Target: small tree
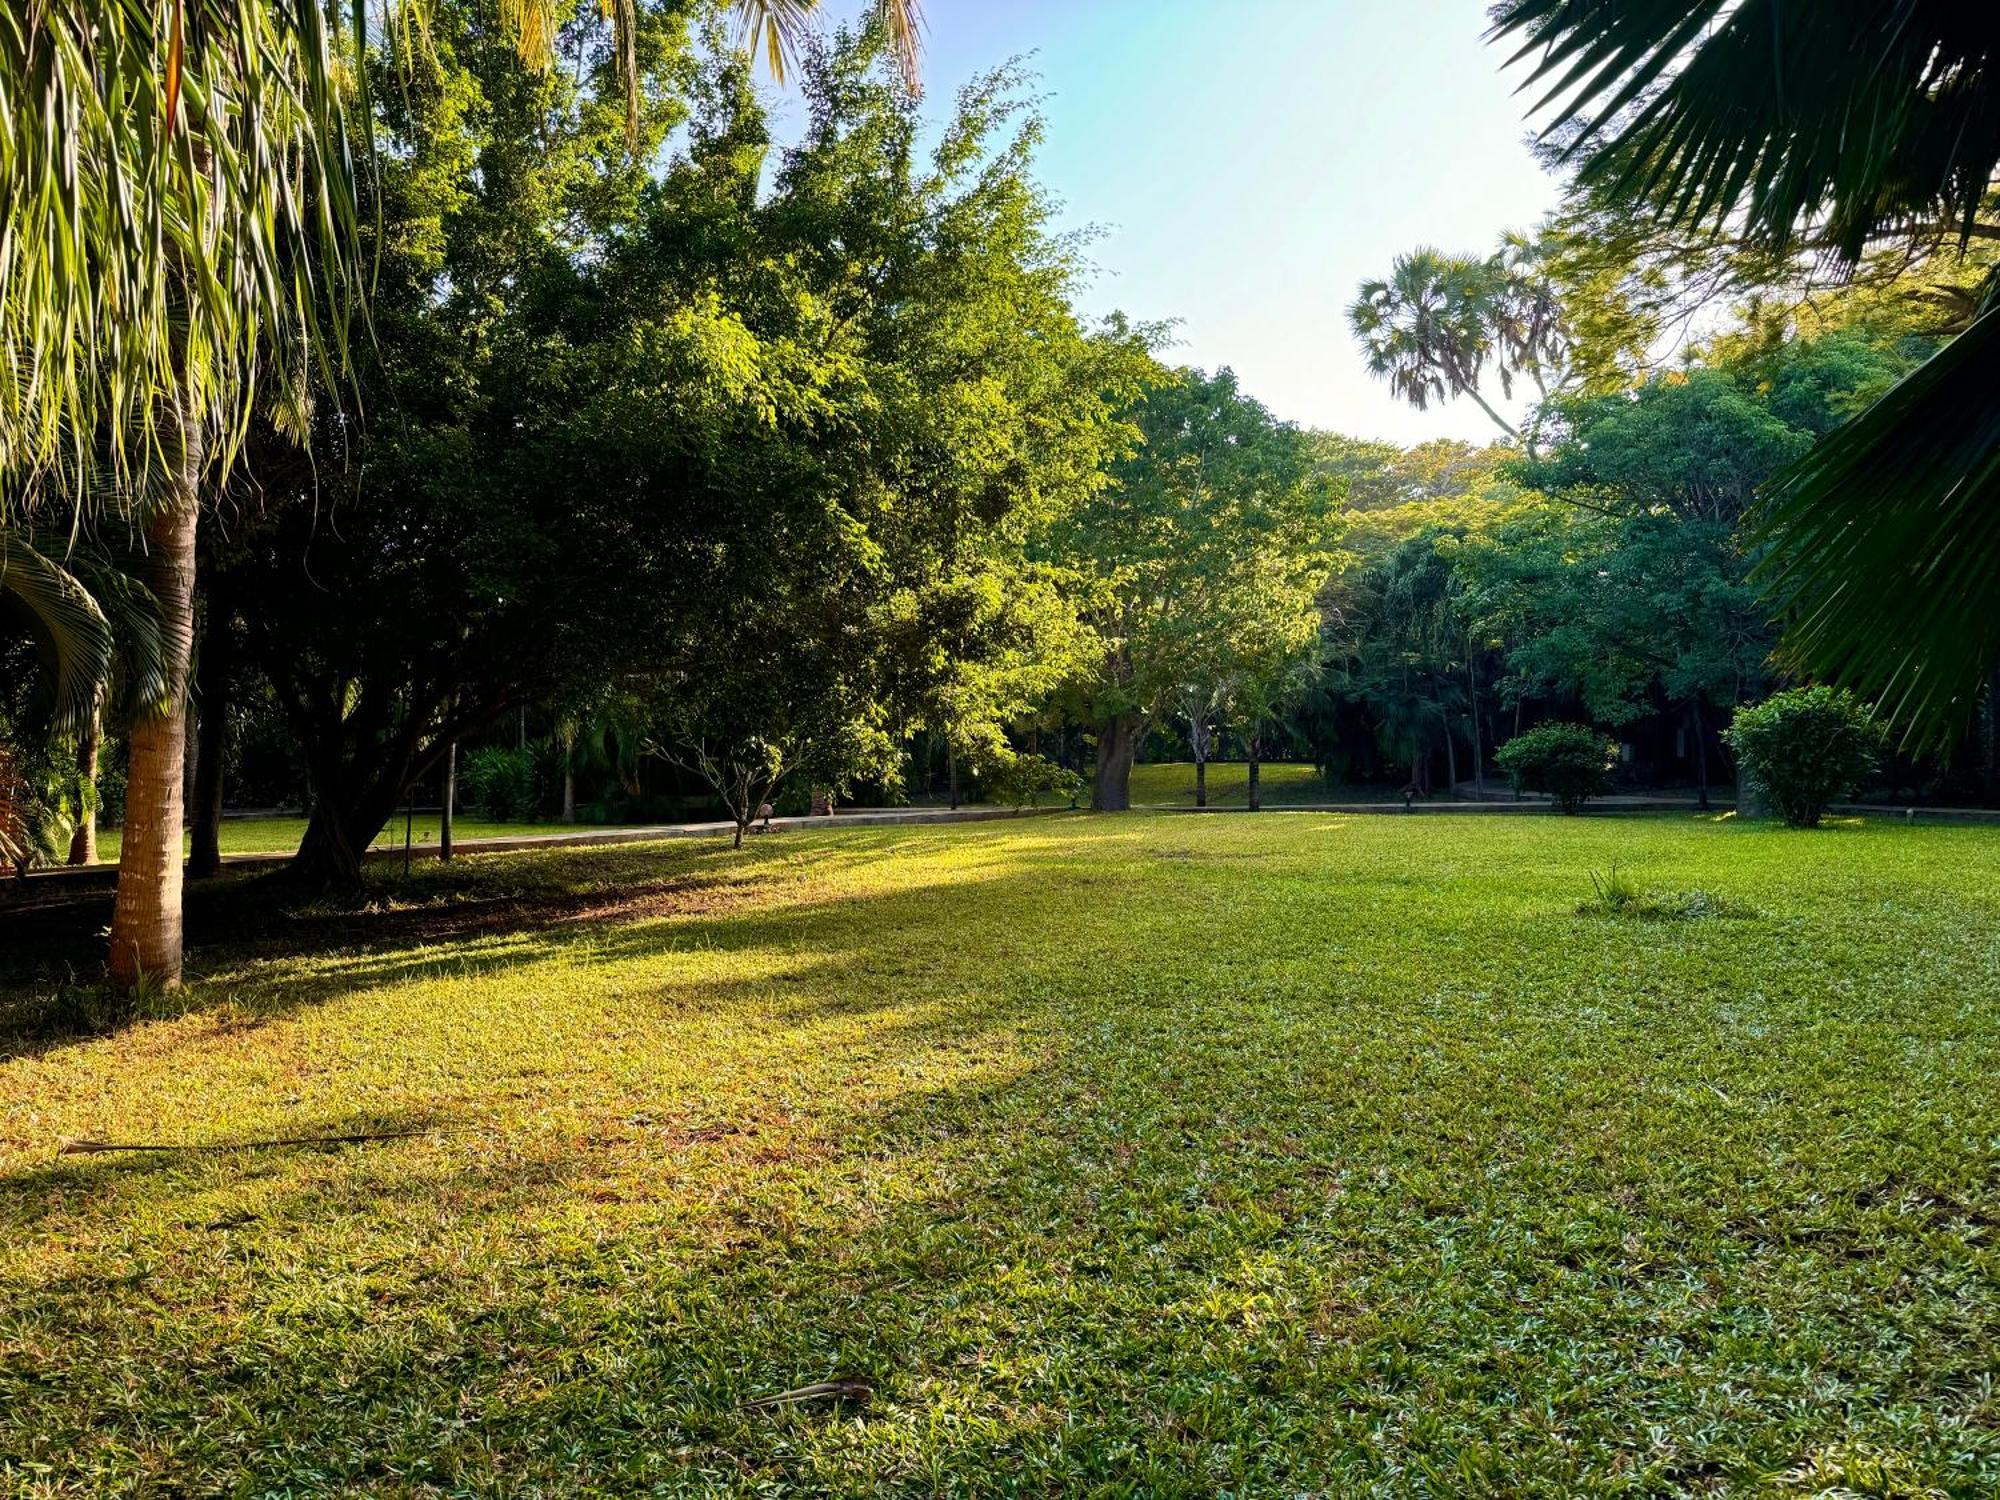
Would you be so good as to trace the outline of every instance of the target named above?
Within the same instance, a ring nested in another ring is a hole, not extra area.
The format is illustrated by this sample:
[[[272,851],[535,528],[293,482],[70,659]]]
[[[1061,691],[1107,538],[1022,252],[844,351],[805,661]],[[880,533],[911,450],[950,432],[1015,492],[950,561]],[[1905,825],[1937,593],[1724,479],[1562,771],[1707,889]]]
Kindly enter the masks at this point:
[[[1508,741],[1495,755],[1495,764],[1510,778],[1516,790],[1547,793],[1560,813],[1573,814],[1590,798],[1609,789],[1609,772],[1617,753],[1613,741],[1585,725],[1550,721]]]
[[[1856,785],[1874,769],[1884,737],[1865,704],[1845,690],[1816,686],[1777,693],[1763,703],[1739,711],[1724,737],[1738,757],[1742,770],[1760,787],[1788,824],[1797,827],[1817,827],[1829,803],[1851,795]]]

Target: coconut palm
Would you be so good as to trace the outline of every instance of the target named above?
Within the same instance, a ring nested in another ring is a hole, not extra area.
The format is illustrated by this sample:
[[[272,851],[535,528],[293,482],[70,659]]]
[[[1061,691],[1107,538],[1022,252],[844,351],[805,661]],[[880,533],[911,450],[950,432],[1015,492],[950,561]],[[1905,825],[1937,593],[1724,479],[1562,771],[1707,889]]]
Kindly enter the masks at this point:
[[[1495,355],[1494,312],[1502,281],[1492,262],[1424,247],[1395,258],[1389,277],[1364,282],[1348,311],[1350,326],[1363,347],[1371,373],[1386,380],[1395,394],[1423,411],[1432,402],[1468,395],[1506,435],[1518,438],[1518,429],[1489,404],[1479,389],[1486,362]],[[1509,369],[1504,361],[1497,363],[1504,389],[1511,381]]]
[[[1670,227],[1705,227],[1759,248],[1786,253],[1819,252],[1850,265],[1884,242],[1923,248],[2000,236],[1991,194],[2000,166],[2000,12],[1987,0],[1823,0],[1809,7],[1772,0],[1499,0],[1493,34],[1519,44],[1512,60],[1531,60],[1547,137],[1599,197],[1632,205]],[[1771,552],[1760,574],[1787,623],[1783,649],[1796,666],[1878,697],[1915,738],[1939,738],[1963,723],[2000,654],[2000,313],[1990,286],[1983,312],[1954,342],[1772,483],[1761,517]]]
[[[309,377],[334,373],[347,341],[346,313],[365,288],[358,227],[356,161],[369,147],[352,122],[367,119],[369,5],[344,0],[40,0],[0,9],[0,539],[19,549],[30,509],[64,504],[79,521],[110,513],[144,538],[143,583],[158,602],[164,674],[160,699],[131,725],[127,815],[111,934],[111,976],[118,984],[177,983],[181,967],[182,789],[196,533],[203,498],[230,461],[259,399],[284,428],[303,429]],[[743,0],[744,33],[781,68],[816,6],[812,0]],[[502,14],[529,62],[549,62],[558,0],[503,0]],[[636,0],[608,4],[629,117],[637,122]],[[877,13],[913,79],[919,23],[916,0],[878,0]],[[387,13],[420,17],[422,0],[408,0]]]

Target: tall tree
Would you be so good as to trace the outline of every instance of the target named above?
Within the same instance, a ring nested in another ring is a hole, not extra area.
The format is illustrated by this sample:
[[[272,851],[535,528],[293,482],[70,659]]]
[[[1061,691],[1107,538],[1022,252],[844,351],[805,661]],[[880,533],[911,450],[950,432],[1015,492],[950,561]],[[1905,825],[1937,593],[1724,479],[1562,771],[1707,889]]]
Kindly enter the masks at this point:
[[[1336,561],[1338,488],[1316,469],[1308,437],[1241,392],[1232,371],[1209,375],[1192,369],[1163,373],[1132,408],[1141,446],[1114,467],[1112,484],[1051,530],[1050,546],[1085,572],[1089,619],[1103,642],[1096,666],[1080,684],[1080,701],[1099,738],[1093,807],[1113,811],[1129,808],[1129,774],[1142,732],[1190,680],[1222,685],[1246,671],[1275,671],[1290,651],[1309,649],[1318,629],[1317,594]]]
[[[296,396],[311,372],[337,362],[349,300],[342,283],[357,260],[347,125],[348,91],[337,59],[334,8],[317,0],[178,0],[159,8],[106,0],[56,0],[11,12],[0,30],[0,178],[7,221],[0,248],[0,527],[20,525],[23,500],[92,514],[107,505],[146,540],[142,577],[159,606],[163,670],[159,693],[131,725],[126,831],[111,931],[110,972],[115,983],[177,983],[180,970],[181,795],[197,520],[216,474],[230,460],[259,391],[274,392],[281,420],[297,424]]]

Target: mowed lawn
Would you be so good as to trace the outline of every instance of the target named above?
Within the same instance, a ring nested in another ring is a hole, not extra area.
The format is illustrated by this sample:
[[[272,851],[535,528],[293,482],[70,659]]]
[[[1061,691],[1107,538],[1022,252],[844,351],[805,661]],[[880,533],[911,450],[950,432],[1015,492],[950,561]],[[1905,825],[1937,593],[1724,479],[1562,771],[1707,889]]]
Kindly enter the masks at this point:
[[[1687,818],[1062,816],[952,828],[769,834],[734,856],[719,842],[480,857],[373,890],[373,903],[212,925],[185,1001],[151,1002],[156,1018],[86,1039],[37,1032],[0,1065],[0,1493],[382,1495],[1989,1495],[2000,1492],[2000,833],[1851,823],[1808,833]],[[1706,891],[1738,915],[1639,919],[1576,912],[1613,859],[1642,887]],[[77,1138],[198,1144],[387,1131],[410,1137],[308,1148],[58,1157]],[[58,985],[62,953],[0,945],[17,1022]],[[873,1398],[744,1410],[745,1401],[838,1376],[870,1381]]]
[[[225,818],[220,824],[219,845],[223,854],[290,853],[298,849],[307,827],[304,817],[263,817]],[[484,838],[576,833],[625,825],[495,822],[460,816],[454,818],[454,841]],[[439,818],[435,812],[414,817],[408,831],[413,845],[436,844],[440,831]],[[99,861],[116,862],[121,846],[119,828],[111,827],[99,831]],[[405,823],[400,814],[379,834],[372,847],[402,847],[405,836]]]
[[[1268,807],[1291,804],[1382,799],[1383,791],[1359,792],[1351,788],[1331,789],[1323,782],[1316,767],[1308,763],[1268,762],[1260,767],[1261,802]],[[1195,767],[1191,761],[1134,765],[1129,789],[1133,803],[1139,806],[1195,806]],[[1210,806],[1246,808],[1248,775],[1246,762],[1211,762],[1206,776]]]

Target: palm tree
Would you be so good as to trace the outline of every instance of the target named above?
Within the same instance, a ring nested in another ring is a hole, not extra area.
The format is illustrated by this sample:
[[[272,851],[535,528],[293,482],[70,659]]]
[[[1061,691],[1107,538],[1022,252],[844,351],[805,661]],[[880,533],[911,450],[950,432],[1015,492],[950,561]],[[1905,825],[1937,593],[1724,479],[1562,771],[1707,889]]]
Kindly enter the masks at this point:
[[[67,504],[80,522],[107,516],[127,522],[145,541],[142,580],[158,604],[164,674],[159,699],[131,725],[127,813],[111,936],[113,982],[177,984],[181,970],[182,794],[197,525],[204,496],[230,463],[259,396],[283,429],[302,430],[309,376],[332,376],[345,351],[347,310],[362,299],[355,164],[369,146],[352,121],[368,119],[367,4],[330,0],[40,0],[0,10],[0,482],[0,539],[21,542],[30,504]],[[742,0],[744,32],[781,70],[816,0]],[[547,63],[558,0],[510,0],[501,7],[525,59]],[[610,11],[629,118],[637,120],[636,0],[611,0]],[[913,79],[919,22],[916,0],[878,0],[876,11]]]
[[[2000,236],[1990,211],[2000,156],[2000,14],[1989,0],[1823,0],[1808,8],[1773,0],[1499,0],[1492,34],[1521,44],[1510,60],[1535,59],[1527,84],[1547,87],[1536,109],[1553,111],[1543,131],[1593,192],[1674,227],[1705,228],[1780,254],[1820,253],[1849,265],[1888,242],[1923,248]],[[1786,620],[1783,651],[1794,666],[1877,697],[1913,738],[1939,740],[1964,722],[2000,652],[2000,286],[1989,285],[1980,316],[1955,341],[1772,483],[1762,509],[1762,537],[1772,548],[1759,574]]]
[[[1371,373],[1388,381],[1393,393],[1423,411],[1432,402],[1468,395],[1507,436],[1519,437],[1519,430],[1489,404],[1479,389],[1484,366],[1497,351],[1493,322],[1502,281],[1491,261],[1446,254],[1425,246],[1395,259],[1389,278],[1364,281],[1348,311],[1350,326],[1363,347]],[[1507,364],[1498,363],[1503,388],[1511,383]]]

